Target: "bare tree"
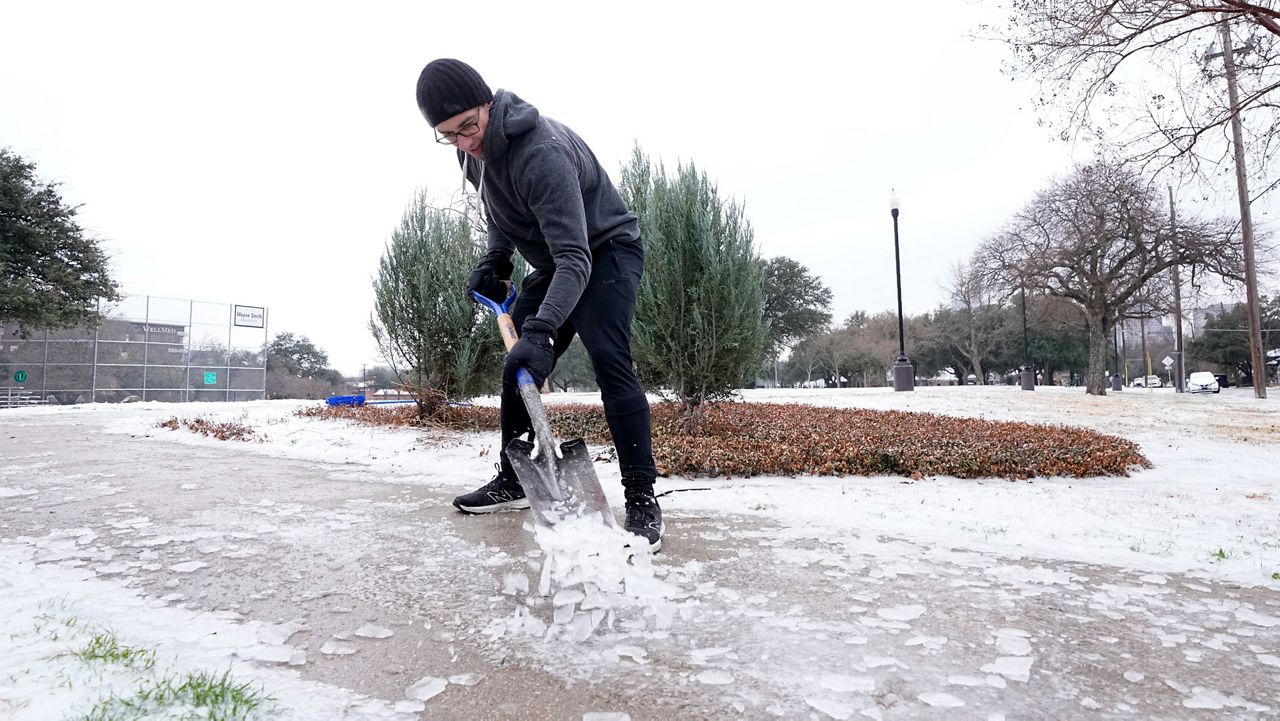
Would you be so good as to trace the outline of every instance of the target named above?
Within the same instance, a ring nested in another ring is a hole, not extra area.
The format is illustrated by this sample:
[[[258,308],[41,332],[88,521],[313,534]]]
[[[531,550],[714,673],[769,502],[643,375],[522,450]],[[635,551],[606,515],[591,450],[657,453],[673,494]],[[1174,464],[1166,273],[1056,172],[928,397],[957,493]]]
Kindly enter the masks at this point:
[[[986,370],[983,365],[983,359],[992,357],[994,351],[1002,344],[1005,321],[1001,308],[1001,295],[1007,295],[1007,290],[1002,293],[995,293],[990,276],[983,273],[976,265],[956,262],[951,269],[948,290],[960,327],[948,334],[948,339],[955,349],[967,359],[969,367],[973,370],[979,384],[986,384]]]
[[[1235,226],[1225,221],[1199,221],[1182,215],[1175,233],[1171,233],[1159,193],[1133,170],[1119,163],[1097,161],[1049,184],[996,235],[984,242],[977,254],[990,281],[1070,300],[1083,310],[1089,337],[1089,357],[1086,385],[1089,394],[1105,395],[1105,373],[1110,342],[1109,331],[1138,298],[1148,299],[1156,280],[1175,263],[1194,264],[1229,278],[1239,278],[1241,270],[1240,244],[1234,237]]]
[[[1058,130],[1062,138],[1104,138],[1119,145],[1126,158],[1138,161],[1144,169],[1157,171],[1174,165],[1207,179],[1208,169],[1227,159],[1227,129],[1232,113],[1226,96],[1222,61],[1212,60],[1220,23],[1227,22],[1235,39],[1241,116],[1249,141],[1245,144],[1259,160],[1251,165],[1264,182],[1280,126],[1280,9],[1273,0],[1013,0],[1007,25],[994,31],[1014,52],[1005,70],[1016,76],[1029,76],[1039,82],[1040,92],[1034,101],[1043,123]]]

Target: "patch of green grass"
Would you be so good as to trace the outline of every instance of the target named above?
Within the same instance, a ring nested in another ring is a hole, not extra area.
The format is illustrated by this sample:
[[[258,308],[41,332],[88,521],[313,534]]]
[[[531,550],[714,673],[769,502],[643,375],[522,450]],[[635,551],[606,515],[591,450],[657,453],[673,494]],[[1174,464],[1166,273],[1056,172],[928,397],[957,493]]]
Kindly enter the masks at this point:
[[[118,664],[133,669],[148,670],[154,667],[156,658],[155,650],[139,648],[120,644],[115,635],[108,632],[95,634],[85,647],[70,654],[86,662],[105,662]]]
[[[1280,580],[1280,572],[1276,572],[1271,574],[1271,578],[1274,580]]]
[[[1009,529],[1005,526],[969,525],[961,526],[962,531],[977,533],[981,533],[984,537],[987,541],[993,536],[1005,535]]]
[[[202,671],[145,680],[138,685],[133,695],[125,698],[112,696],[99,702],[78,721],[131,721],[154,715],[157,710],[178,707],[190,712],[187,717],[211,721],[247,721],[254,710],[273,699],[247,683],[235,683],[228,671],[218,675]]]

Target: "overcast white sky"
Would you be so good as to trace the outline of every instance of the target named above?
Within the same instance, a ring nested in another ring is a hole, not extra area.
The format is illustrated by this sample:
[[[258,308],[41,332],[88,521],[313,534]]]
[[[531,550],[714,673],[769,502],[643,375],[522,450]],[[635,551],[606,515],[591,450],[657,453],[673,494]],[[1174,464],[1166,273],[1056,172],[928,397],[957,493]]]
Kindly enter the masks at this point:
[[[452,152],[436,144],[412,97],[418,72],[433,57],[458,57],[476,66],[492,87],[510,89],[579,132],[615,179],[634,142],[669,164],[692,159],[718,183],[722,194],[744,201],[762,257],[790,256],[821,276],[834,292],[834,316],[895,308],[890,188],[900,192],[904,307],[908,313],[925,312],[944,300],[945,274],[1050,178],[1088,155],[1052,139],[1025,107],[1033,89],[999,73],[1004,47],[968,37],[978,22],[1000,20],[997,3],[947,0],[850,5],[820,2],[769,4],[669,2],[257,3],[121,3],[0,0],[7,29],[0,50],[0,144],[36,162],[41,176],[60,181],[86,227],[103,239],[124,292],[269,307],[270,335],[286,330],[309,336],[348,374],[379,361],[366,326],[372,306],[371,280],[387,239],[417,187],[445,197],[461,185]]]

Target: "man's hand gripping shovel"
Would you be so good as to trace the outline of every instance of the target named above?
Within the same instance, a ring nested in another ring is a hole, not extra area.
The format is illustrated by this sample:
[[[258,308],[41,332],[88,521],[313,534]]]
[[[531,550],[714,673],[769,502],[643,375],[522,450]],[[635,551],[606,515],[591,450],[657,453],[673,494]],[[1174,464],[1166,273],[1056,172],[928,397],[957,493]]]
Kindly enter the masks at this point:
[[[516,374],[518,388],[531,419],[536,445],[521,438],[513,439],[504,450],[530,503],[535,520],[540,525],[552,527],[563,520],[597,514],[605,525],[615,526],[616,522],[597,478],[586,443],[580,438],[567,441],[557,447],[534,379],[525,368],[518,368]],[[508,283],[509,291],[505,300],[499,303],[477,292],[471,292],[477,302],[494,312],[505,347],[509,353],[519,338],[509,310],[516,297],[515,284]]]

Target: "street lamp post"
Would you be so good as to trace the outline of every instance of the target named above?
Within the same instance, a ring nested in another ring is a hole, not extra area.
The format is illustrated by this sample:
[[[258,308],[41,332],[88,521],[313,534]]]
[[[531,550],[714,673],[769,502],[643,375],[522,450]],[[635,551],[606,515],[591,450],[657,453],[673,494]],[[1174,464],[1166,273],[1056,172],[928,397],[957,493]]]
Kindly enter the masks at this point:
[[[1035,373],[1032,368],[1029,356],[1029,346],[1027,316],[1027,303],[1026,299],[1025,286],[1021,287],[1021,295],[1024,356],[1024,363],[1020,374],[1021,388],[1025,391],[1035,391]]]
[[[1111,390],[1120,392],[1123,388],[1123,378],[1120,369],[1120,337],[1121,329],[1118,327],[1121,319],[1117,318],[1112,323],[1113,343],[1114,349],[1115,368],[1111,377]]]
[[[897,286],[898,320],[899,355],[893,367],[894,391],[914,391],[914,370],[905,353],[904,324],[902,296],[901,271],[898,223],[900,200],[896,192],[892,192],[890,200],[891,214],[893,219],[895,254],[895,270]]]

